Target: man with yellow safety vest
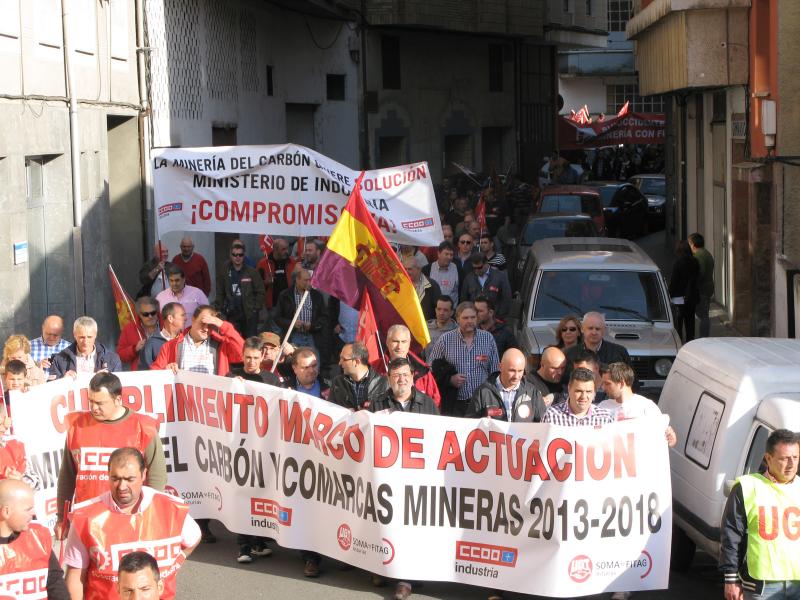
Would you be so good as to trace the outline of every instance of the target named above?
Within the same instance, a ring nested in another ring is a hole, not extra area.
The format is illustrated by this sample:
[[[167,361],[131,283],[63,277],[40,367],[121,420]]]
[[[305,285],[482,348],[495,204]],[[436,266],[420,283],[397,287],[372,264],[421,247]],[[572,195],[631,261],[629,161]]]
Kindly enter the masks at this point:
[[[773,431],[767,439],[764,460],[768,469],[763,473],[755,473],[739,477],[728,498],[722,521],[719,567],[724,575],[724,600],[800,600],[800,480],[797,475],[800,452],[800,434],[784,429]]]

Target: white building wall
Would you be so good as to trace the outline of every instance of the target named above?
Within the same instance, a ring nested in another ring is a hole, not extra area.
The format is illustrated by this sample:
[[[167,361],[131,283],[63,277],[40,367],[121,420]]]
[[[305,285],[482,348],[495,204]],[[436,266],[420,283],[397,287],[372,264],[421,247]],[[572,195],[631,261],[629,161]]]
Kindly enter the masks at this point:
[[[286,10],[264,2],[248,1],[220,2],[216,0],[149,0],[147,4],[147,28],[150,51],[150,84],[153,106],[152,127],[154,147],[172,146],[189,147],[211,146],[213,127],[235,127],[237,145],[280,144],[291,142],[287,134],[287,103],[314,105],[314,149],[352,168],[359,167],[358,120],[358,64],[350,57],[349,44],[356,34],[348,22],[313,17]],[[214,234],[192,233],[197,251],[205,256],[215,278]],[[345,78],[345,100],[327,100],[327,74],[343,74]],[[177,253],[182,232],[175,232],[161,237],[172,253]],[[260,258],[254,235],[245,239],[250,255]],[[272,67],[272,95],[268,94],[267,67]]]
[[[607,108],[606,85],[604,79],[600,77],[568,77],[560,76],[559,81],[559,92],[565,102],[560,114],[570,114],[571,110],[579,111],[584,105],[588,106],[590,114],[595,115],[606,112]]]
[[[136,117],[138,98],[135,41],[135,12],[133,0],[72,0],[68,26],[73,46],[72,57],[79,105],[83,230],[84,249],[82,259],[86,272],[77,271],[73,231],[70,155],[70,134],[66,97],[61,0],[0,0],[0,181],[0,208],[4,217],[0,223],[0,292],[4,301],[0,306],[0,338],[16,332],[35,337],[39,335],[40,318],[47,313],[61,314],[69,324],[84,308],[80,300],[85,297],[85,311],[99,320],[101,341],[107,341],[116,334],[116,319],[105,269],[112,255],[112,239],[124,236],[141,236],[141,228],[134,222],[127,231],[111,231],[108,198],[107,116],[112,115]],[[41,171],[42,196],[29,203],[26,157],[45,157]],[[14,265],[12,244],[25,241],[29,243],[29,261]],[[131,285],[136,275],[126,272],[120,276]]]

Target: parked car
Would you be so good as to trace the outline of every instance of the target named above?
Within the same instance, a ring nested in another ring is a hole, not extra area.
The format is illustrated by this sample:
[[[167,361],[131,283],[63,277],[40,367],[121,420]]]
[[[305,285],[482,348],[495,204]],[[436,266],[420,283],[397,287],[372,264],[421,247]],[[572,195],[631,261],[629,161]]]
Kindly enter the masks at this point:
[[[586,184],[599,190],[605,217],[605,222],[609,237],[618,237],[632,239],[645,235],[648,230],[648,201],[644,194],[630,182],[606,181],[597,181]]]
[[[522,276],[529,249],[537,240],[561,237],[598,237],[599,233],[593,220],[589,215],[581,214],[574,214],[546,213],[544,214],[534,214],[523,227],[514,247],[510,249],[510,254],[506,255],[509,262],[508,272],[511,278],[512,289],[518,290],[522,280]]]
[[[661,411],[669,415],[679,442],[670,450],[673,499],[672,567],[680,570],[689,568],[697,546],[717,558],[719,552],[720,524],[727,496],[736,477],[760,470],[767,437],[776,429],[784,428],[796,431],[800,422],[800,370],[800,340],[786,339],[721,337],[700,339],[688,343],[680,350],[664,386],[659,403]]]
[[[594,188],[576,185],[555,185],[543,189],[537,207],[537,212],[544,213],[587,214],[592,217],[598,230],[602,236],[606,234],[606,227],[603,207],[599,192]]]
[[[555,238],[536,241],[529,249],[522,278],[521,290],[512,303],[509,321],[517,337],[518,345],[529,358],[528,369],[537,369],[542,350],[556,342],[555,329],[561,318],[570,313],[582,315],[589,311],[598,311],[605,314],[607,326],[606,338],[625,346],[630,355],[641,393],[653,397],[657,397],[680,346],[680,339],[674,328],[665,282],[656,264],[633,242],[614,238]]]
[[[649,222],[653,229],[658,228],[663,228],[665,222],[666,202],[666,183],[664,174],[642,174],[631,177],[628,181],[637,187],[645,196],[648,202],[648,212]]]

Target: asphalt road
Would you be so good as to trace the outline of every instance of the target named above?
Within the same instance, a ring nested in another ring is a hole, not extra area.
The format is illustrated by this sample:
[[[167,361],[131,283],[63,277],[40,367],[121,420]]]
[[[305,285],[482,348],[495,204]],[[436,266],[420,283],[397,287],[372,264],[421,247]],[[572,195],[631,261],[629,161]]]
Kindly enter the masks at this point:
[[[323,572],[319,579],[307,579],[302,574],[303,564],[298,551],[273,546],[274,553],[269,557],[255,559],[253,563],[241,565],[236,562],[238,547],[235,542],[235,536],[225,531],[219,523],[212,521],[212,528],[219,538],[216,544],[201,544],[181,570],[178,579],[178,599],[183,600],[215,600],[219,599],[252,600],[291,598],[323,600],[365,599],[378,600],[392,597],[393,587],[374,588],[371,584],[369,573],[356,569],[342,571],[338,562],[325,559],[322,564]],[[671,573],[669,590],[635,593],[635,600],[709,600],[723,597],[721,581],[714,563],[707,555],[698,554],[691,569],[685,573]],[[487,598],[486,590],[461,584],[432,582],[415,589],[411,599],[462,600],[478,600]],[[509,600],[532,600],[537,597],[517,594],[506,594]],[[609,598],[609,593],[591,598]]]

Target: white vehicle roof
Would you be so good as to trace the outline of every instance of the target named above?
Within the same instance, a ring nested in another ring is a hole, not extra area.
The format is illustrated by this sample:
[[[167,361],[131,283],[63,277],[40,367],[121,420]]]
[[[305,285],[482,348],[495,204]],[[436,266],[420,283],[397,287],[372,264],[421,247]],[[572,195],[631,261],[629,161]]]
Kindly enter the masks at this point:
[[[755,381],[778,383],[785,381],[800,382],[800,340],[788,339],[730,337],[704,338],[690,342],[683,346],[679,354],[678,359],[700,370],[712,379],[736,389],[745,378]]]
[[[657,265],[633,242],[623,239],[596,237],[590,238],[567,237],[563,238],[549,238],[536,241],[529,251],[536,254],[539,269],[558,270],[623,270],[658,271]]]

